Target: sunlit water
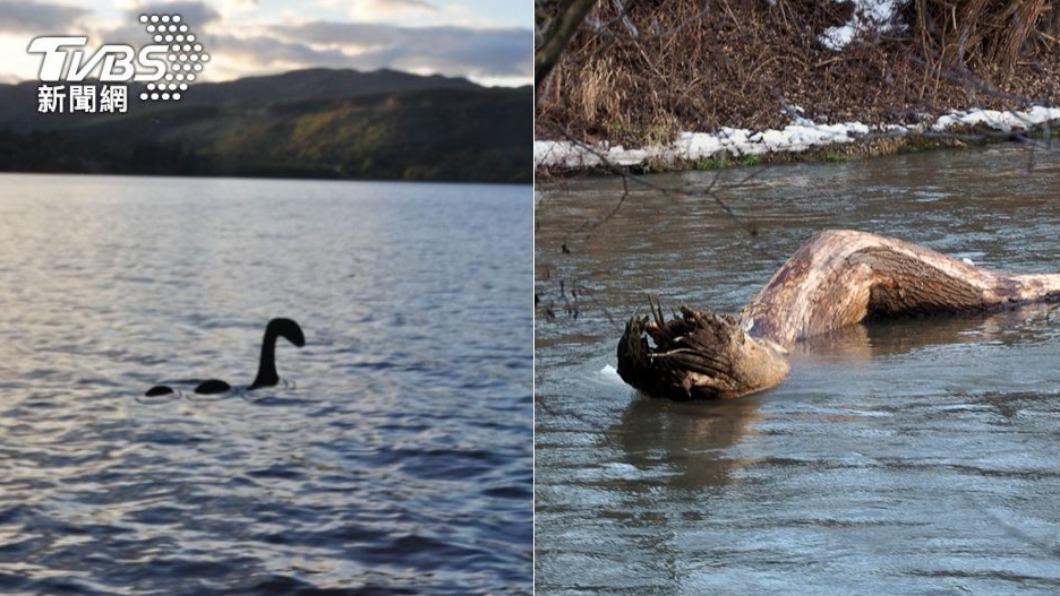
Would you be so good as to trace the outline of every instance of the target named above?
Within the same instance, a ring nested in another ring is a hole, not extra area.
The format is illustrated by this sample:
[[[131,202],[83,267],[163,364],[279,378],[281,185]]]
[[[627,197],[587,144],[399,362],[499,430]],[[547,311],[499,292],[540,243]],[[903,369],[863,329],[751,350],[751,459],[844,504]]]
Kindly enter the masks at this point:
[[[5,175],[0,184],[0,592],[199,593],[210,590],[276,594],[315,588],[469,592],[529,591],[531,570],[531,204],[529,187],[200,179]],[[264,324],[277,315],[300,321],[308,344],[300,350],[281,340],[276,354],[284,385],[210,402],[184,397],[148,404],[135,399],[155,382],[215,377],[246,386],[254,377]]]
[[[636,186],[619,211],[587,237],[584,232],[606,216],[621,195],[622,183],[609,178],[547,185],[537,196],[537,290],[542,300],[537,323],[537,585],[540,593],[604,592],[709,594],[808,593],[1057,593],[1060,578],[1060,307],[1038,306],[1000,314],[899,321],[855,328],[802,345],[793,356],[793,375],[777,390],[723,404],[679,404],[640,397],[614,375],[615,350],[621,323],[656,293],[665,307],[681,304],[737,313],[790,254],[816,230],[843,227],[894,235],[988,267],[1028,272],[1060,272],[1060,160],[1010,147],[920,154],[845,163],[771,167],[739,188],[719,192],[742,219],[737,225],[702,193],[714,176],[708,172],[649,177],[654,184],[688,190],[697,197],[671,196]],[[720,184],[733,184],[753,171],[741,169],[724,172]],[[550,303],[556,320],[542,316]]]

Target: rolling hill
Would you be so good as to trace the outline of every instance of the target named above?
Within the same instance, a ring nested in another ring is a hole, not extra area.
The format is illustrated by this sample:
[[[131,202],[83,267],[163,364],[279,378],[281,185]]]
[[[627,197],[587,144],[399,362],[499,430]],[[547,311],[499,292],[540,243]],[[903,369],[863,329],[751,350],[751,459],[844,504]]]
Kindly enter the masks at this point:
[[[69,115],[36,113],[36,84],[0,85],[0,170],[5,171],[330,178],[500,182],[530,182],[532,174],[532,137],[533,103],[532,88],[485,88],[464,79],[415,75],[387,70],[364,73],[350,70],[314,69],[193,86],[179,103],[148,106],[131,99],[128,114]],[[130,87],[130,97],[140,90]]]

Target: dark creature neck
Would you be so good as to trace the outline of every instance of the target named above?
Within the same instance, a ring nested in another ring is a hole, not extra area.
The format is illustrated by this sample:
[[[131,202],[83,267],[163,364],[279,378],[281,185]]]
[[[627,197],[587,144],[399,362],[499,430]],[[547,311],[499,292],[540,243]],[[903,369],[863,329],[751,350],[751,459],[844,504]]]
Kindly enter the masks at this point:
[[[264,337],[260,356],[259,367],[256,377],[249,389],[255,389],[261,387],[274,386],[279,383],[279,379],[275,363],[275,349],[278,336],[272,329],[268,329]]]

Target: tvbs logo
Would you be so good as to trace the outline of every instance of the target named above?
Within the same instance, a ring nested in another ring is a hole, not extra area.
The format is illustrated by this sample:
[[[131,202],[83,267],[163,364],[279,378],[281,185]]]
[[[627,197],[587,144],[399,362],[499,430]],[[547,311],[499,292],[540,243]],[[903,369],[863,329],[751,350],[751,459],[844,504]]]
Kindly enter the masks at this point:
[[[105,44],[94,51],[87,49],[87,36],[42,36],[32,40],[27,52],[42,55],[39,77],[43,84],[38,87],[38,111],[42,113],[107,112],[126,112],[128,107],[128,85],[114,83],[142,83],[139,100],[146,102],[163,102],[178,101],[202,72],[210,58],[195,34],[178,14],[143,14],[138,18],[153,42],[137,48],[126,44]],[[100,84],[84,84],[86,80],[94,77]]]

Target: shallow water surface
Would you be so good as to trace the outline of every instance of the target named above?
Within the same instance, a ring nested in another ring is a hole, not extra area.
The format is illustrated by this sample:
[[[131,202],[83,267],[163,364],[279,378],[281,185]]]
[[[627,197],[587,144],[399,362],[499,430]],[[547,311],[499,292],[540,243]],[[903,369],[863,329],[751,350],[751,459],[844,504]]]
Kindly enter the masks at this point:
[[[468,592],[529,591],[531,570],[531,207],[528,187],[206,179],[0,175],[0,528],[0,592],[201,593],[206,590],[277,594],[316,588]],[[301,322],[308,343],[301,350],[280,340],[276,358],[284,385],[214,400],[182,398],[143,404],[135,398],[154,383],[218,377],[246,386],[254,377],[264,324],[279,315]]]
[[[537,290],[541,299],[536,336],[537,585],[540,593],[989,593],[1057,593],[1060,581],[1060,306],[1040,305],[994,314],[902,320],[855,327],[798,346],[789,380],[770,392],[726,403],[677,403],[647,399],[620,382],[613,370],[620,323],[637,309],[646,313],[648,294],[659,295],[665,309],[681,304],[737,313],[802,242],[821,228],[853,228],[897,236],[988,267],[1025,272],[1060,272],[1060,161],[1011,147],[916,154],[845,163],[771,167],[734,189],[752,170],[726,170],[719,179],[720,195],[741,219],[734,223],[705,193],[715,174],[691,173],[649,177],[653,184],[691,191],[691,198],[634,186],[619,210],[607,219],[622,194],[622,183],[609,178],[547,184],[537,195]],[[550,305],[554,321],[541,316]]]

